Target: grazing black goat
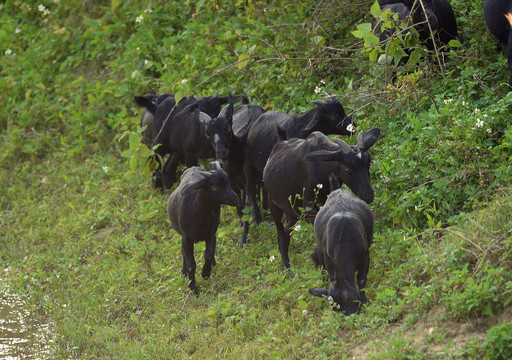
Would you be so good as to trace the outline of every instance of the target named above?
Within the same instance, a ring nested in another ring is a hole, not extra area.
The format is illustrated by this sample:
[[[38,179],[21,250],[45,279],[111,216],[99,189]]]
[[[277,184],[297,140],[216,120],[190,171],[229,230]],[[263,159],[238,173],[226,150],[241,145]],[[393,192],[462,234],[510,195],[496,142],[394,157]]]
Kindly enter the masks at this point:
[[[322,132],[314,132],[305,139],[295,138],[277,143],[273,148],[263,174],[264,187],[267,192],[270,211],[276,226],[278,237],[278,243],[284,267],[290,268],[288,253],[291,228],[300,217],[300,208],[311,208],[309,221],[313,217],[319,205],[324,203],[329,192],[329,175],[334,174],[337,179],[348,186],[356,195],[367,203],[371,203],[374,198],[374,192],[371,184],[369,171],[370,165],[370,156],[367,152],[377,139],[380,133],[380,129],[376,128],[366,133],[360,132],[357,140],[357,144],[354,148],[338,138],[334,144]]]
[[[242,210],[245,205],[245,177],[243,172],[244,152],[243,153],[244,144],[250,124],[260,116],[265,110],[257,105],[244,103],[233,112],[233,104],[230,96],[227,107],[226,105],[217,118],[210,118],[206,114],[202,114],[206,135],[210,141],[215,150],[217,160],[222,160],[224,168],[228,174],[231,182],[231,186],[239,197],[239,204],[236,211],[241,219],[243,215]],[[246,243],[249,225],[246,221],[243,224],[243,233],[241,243],[242,246]]]
[[[183,262],[182,274],[188,275],[190,283],[188,287],[197,293],[195,277],[196,265],[194,257],[194,244],[204,240],[206,244],[204,255],[205,262],[202,271],[202,278],[208,278],[211,273],[211,269],[215,262],[216,231],[220,221],[220,212],[221,204],[236,206],[238,202],[237,196],[230,187],[228,176],[217,161],[210,163],[211,172],[207,172],[199,167],[191,167],[184,172],[180,184],[171,194],[168,201],[167,212],[173,228],[181,235]]]
[[[166,93],[159,95],[153,92],[150,92],[144,95],[135,96],[134,101],[140,106],[144,108],[144,110],[141,116],[140,126],[145,128],[142,132],[141,142],[151,149],[154,146],[153,139],[154,115],[158,106],[166,99],[171,98],[170,102],[174,101],[174,95]],[[158,188],[163,186],[160,175],[159,177],[156,171],[152,177],[153,188]],[[150,161],[156,161],[158,165],[158,169],[161,169],[163,165],[160,157],[151,157]]]
[[[334,175],[330,177],[331,191],[325,204],[318,213],[314,222],[314,228],[317,246],[312,258],[317,266],[321,265],[328,273],[331,285],[331,289],[321,288],[314,288],[309,290],[310,294],[327,299],[333,305],[335,310],[342,310],[347,315],[358,312],[362,304],[366,304],[367,300],[364,289],[366,285],[370,259],[369,254],[369,249],[373,241],[374,222],[370,207],[348,190],[340,189]]]
[[[510,73],[509,82],[510,87],[512,88],[512,13],[512,0],[486,0],[484,4],[484,16],[485,22],[490,31],[496,39],[507,46],[507,56],[509,69]]]
[[[428,49],[432,51],[435,47],[432,41],[432,32],[438,44],[448,45],[449,41],[456,38],[458,30],[455,16],[452,8],[447,0],[378,0],[380,6],[382,11],[389,9],[394,13],[398,13],[398,20],[406,20],[410,15],[412,23],[418,32],[421,41],[425,42]],[[381,41],[384,41],[392,36],[393,30],[389,30],[381,32],[379,23],[375,31],[379,36]]]
[[[167,93],[162,94],[158,95],[154,92],[150,92],[144,95],[135,96],[134,101],[140,106],[144,108],[143,114],[141,116],[141,120],[140,124],[141,128],[146,127],[142,133],[142,143],[149,147],[151,146],[152,140],[153,127],[154,119],[154,115],[159,104],[163,102],[166,98],[171,97],[174,99],[174,95]]]
[[[326,134],[350,135],[351,131],[347,130],[348,126],[356,126],[346,114],[342,105],[334,96],[326,100],[317,100],[312,103],[318,105],[304,114],[288,114],[276,111],[265,112],[250,127],[245,148],[244,172],[246,179],[246,192],[254,220],[258,225],[262,219],[256,200],[256,192],[257,186],[261,181],[264,168],[274,145],[280,140],[280,133],[285,139],[298,138],[305,138],[316,130]]]

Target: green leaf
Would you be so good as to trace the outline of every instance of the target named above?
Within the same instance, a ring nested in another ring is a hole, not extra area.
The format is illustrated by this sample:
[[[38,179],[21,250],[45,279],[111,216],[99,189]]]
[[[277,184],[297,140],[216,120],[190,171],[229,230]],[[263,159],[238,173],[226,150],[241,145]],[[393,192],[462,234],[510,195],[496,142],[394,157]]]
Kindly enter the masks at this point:
[[[315,36],[313,39],[314,43],[318,45],[323,46],[325,43],[325,39],[324,37],[319,35],[320,36]]]
[[[246,67],[249,61],[249,57],[250,57],[248,53],[243,53],[239,55],[238,62],[238,69],[240,70]]]
[[[462,44],[460,43],[461,42],[455,39],[451,39],[453,40],[450,40],[448,44],[450,46],[448,47],[453,47],[457,48],[458,47],[462,47]]]
[[[371,33],[372,29],[372,24],[370,23],[361,23],[363,24],[359,24],[355,27],[358,29],[350,32],[357,38],[364,38],[366,35]]]
[[[381,9],[379,4],[378,1],[375,1],[373,5],[371,6],[370,11],[371,15],[375,18],[377,18],[381,13]]]
[[[177,90],[174,95],[175,99],[175,103],[178,104],[183,98],[184,97],[182,92],[181,90]]]
[[[365,46],[369,46],[367,47],[373,46],[379,43],[380,40],[379,39],[377,36],[371,33],[369,33],[364,37],[365,41]]]
[[[413,66],[420,63],[421,52],[418,50],[414,50],[414,52],[413,50],[409,56],[409,59],[407,63],[408,66]]]
[[[111,0],[111,8],[113,12],[119,7],[120,3],[120,1],[118,0]]]
[[[359,38],[363,38],[365,35],[365,33],[360,30],[355,30],[350,32],[355,36],[353,37]]]

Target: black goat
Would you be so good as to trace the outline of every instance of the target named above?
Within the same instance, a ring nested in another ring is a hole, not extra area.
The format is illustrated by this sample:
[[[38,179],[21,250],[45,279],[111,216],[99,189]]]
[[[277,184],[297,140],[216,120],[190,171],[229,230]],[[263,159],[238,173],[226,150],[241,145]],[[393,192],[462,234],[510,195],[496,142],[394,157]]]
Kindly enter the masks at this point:
[[[202,271],[202,278],[208,278],[211,273],[211,269],[215,262],[216,231],[220,221],[220,210],[221,204],[236,206],[238,202],[237,196],[229,186],[229,178],[218,162],[213,162],[209,164],[212,171],[208,172],[199,167],[188,168],[183,174],[181,182],[171,194],[168,201],[167,212],[173,228],[181,235],[183,261],[182,274],[188,275],[190,283],[188,287],[197,293],[195,277],[196,263],[194,257],[194,244],[202,241],[206,242],[204,257],[205,261]]]
[[[145,108],[141,116],[140,126],[145,127],[142,133],[141,142],[151,149],[154,145],[153,140],[154,115],[158,107],[165,99],[170,98],[169,102],[173,102],[174,107],[174,95],[166,93],[159,95],[153,92],[152,92],[139,96],[135,96],[134,101],[140,106]],[[158,188],[163,186],[161,179],[156,170],[152,177],[153,188]],[[158,165],[158,169],[161,169],[163,165],[161,161],[162,157],[151,157],[149,161],[156,161]]]
[[[291,228],[300,216],[300,207],[313,209],[308,214],[310,219],[314,216],[318,206],[324,203],[329,192],[329,176],[332,172],[338,180],[346,184],[358,197],[370,204],[374,198],[374,192],[371,184],[369,171],[370,165],[370,156],[367,151],[376,141],[380,133],[380,129],[376,128],[366,133],[360,132],[357,141],[357,146],[353,147],[338,139],[334,144],[322,132],[314,132],[304,140],[296,138],[280,142],[275,145],[264,169],[263,178],[264,187],[267,192],[270,210],[277,229],[279,246],[284,268],[290,268],[288,253]]]
[[[456,20],[452,7],[447,0],[378,0],[380,6],[382,11],[389,9],[394,13],[398,13],[398,20],[406,20],[410,15],[412,23],[418,32],[421,41],[425,42],[427,47],[431,51],[435,49],[431,34],[434,33],[434,37],[439,44],[447,45],[449,41],[456,38],[458,32]],[[393,30],[383,31],[381,34],[380,24],[378,24],[375,32],[379,35],[381,42],[391,37]]]
[[[243,172],[244,154],[243,149],[249,126],[264,112],[264,109],[257,105],[245,103],[239,107],[233,112],[233,105],[231,97],[227,105],[221,112],[217,118],[209,118],[207,115],[203,114],[202,118],[204,122],[206,134],[216,152],[216,159],[223,161],[223,166],[230,178],[231,186],[238,195],[240,201],[236,211],[241,219],[243,215],[242,210],[245,205],[245,177]],[[248,222],[243,222],[243,233],[241,243],[242,246],[246,243],[248,231]],[[222,115],[226,111],[225,117]]]
[[[152,140],[153,144],[161,144],[154,152],[162,158],[170,154],[162,168],[158,169],[157,174],[165,188],[169,188],[177,181],[176,172],[179,164],[183,164],[188,167],[197,165],[199,159],[213,158],[215,154],[214,150],[204,133],[204,128],[200,120],[200,114],[204,113],[213,118],[219,115],[222,105],[228,103],[228,97],[219,97],[216,92],[215,95],[201,98],[196,97],[184,98],[176,105],[174,101],[169,98],[165,99],[158,107],[154,116],[154,123]],[[244,99],[245,95],[236,95],[232,99]]]
[[[166,98],[171,97],[174,99],[174,95],[167,93],[162,94],[158,95],[154,92],[150,92],[144,95],[134,97],[134,101],[140,106],[144,108],[143,114],[141,116],[141,120],[140,124],[141,128],[146,127],[142,133],[142,143],[149,147],[151,146],[152,140],[153,127],[154,119],[154,115],[159,104],[163,102]]]
[[[273,147],[280,139],[280,133],[285,139],[298,138],[305,138],[316,130],[326,134],[350,135],[351,131],[346,128],[355,125],[347,115],[341,103],[336,98],[332,97],[327,100],[317,100],[312,103],[318,105],[304,114],[288,114],[276,111],[265,112],[251,126],[247,136],[247,143],[244,150],[245,151],[244,172],[246,180],[246,192],[254,220],[258,225],[262,219],[256,200],[256,193],[257,185],[261,182],[263,171]]]
[[[335,177],[331,175],[331,191],[325,204],[318,213],[314,222],[314,228],[317,246],[312,258],[317,266],[321,265],[328,273],[331,285],[331,289],[321,288],[314,288],[309,290],[310,294],[327,299],[333,305],[335,310],[342,310],[347,315],[358,312],[362,304],[366,304],[367,300],[364,289],[366,285],[370,259],[369,254],[369,249],[373,241],[374,223],[373,216],[368,205],[348,190],[340,189]],[[357,271],[357,286],[355,280]]]
[[[496,39],[507,46],[507,55],[509,70],[510,71],[509,82],[510,87],[512,88],[512,12],[512,0],[486,0],[484,4],[484,17],[487,27]]]

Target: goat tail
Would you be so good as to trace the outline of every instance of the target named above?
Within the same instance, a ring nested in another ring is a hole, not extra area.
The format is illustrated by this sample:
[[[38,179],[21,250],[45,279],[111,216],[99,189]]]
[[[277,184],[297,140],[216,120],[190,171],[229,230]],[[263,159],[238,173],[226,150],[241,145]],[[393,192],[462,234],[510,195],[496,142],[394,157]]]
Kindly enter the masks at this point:
[[[506,14],[505,15],[505,16],[509,23],[512,28],[512,13],[508,13]]]

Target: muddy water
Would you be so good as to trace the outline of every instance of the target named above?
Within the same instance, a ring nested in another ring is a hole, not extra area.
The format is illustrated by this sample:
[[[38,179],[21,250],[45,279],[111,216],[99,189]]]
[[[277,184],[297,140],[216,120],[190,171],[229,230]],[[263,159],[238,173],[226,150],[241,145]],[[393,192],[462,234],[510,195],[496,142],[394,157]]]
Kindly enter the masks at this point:
[[[51,358],[51,329],[49,320],[43,315],[29,311],[27,306],[20,297],[5,290],[0,289],[0,359],[18,360],[23,359],[42,359]]]

